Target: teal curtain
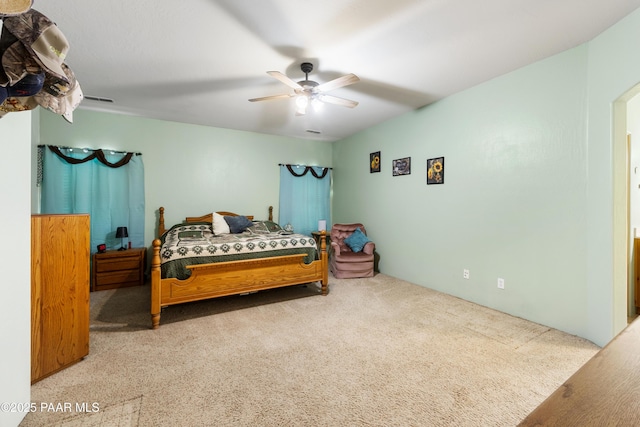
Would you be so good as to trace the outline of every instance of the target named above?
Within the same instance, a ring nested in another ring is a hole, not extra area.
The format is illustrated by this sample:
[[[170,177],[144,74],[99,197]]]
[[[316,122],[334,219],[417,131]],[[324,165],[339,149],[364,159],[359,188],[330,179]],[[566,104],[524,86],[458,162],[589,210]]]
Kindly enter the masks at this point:
[[[99,151],[103,160],[113,165],[124,161],[124,157],[128,154],[131,160],[119,167],[109,167],[97,158],[81,163],[71,163],[53,152],[49,147],[40,147],[42,173],[41,178],[41,213],[89,213],[91,226],[91,249],[94,253],[98,244],[105,243],[108,250],[120,248],[122,239],[115,237],[117,227],[126,226],[128,231],[128,238],[123,239],[126,246],[130,240],[132,247],[144,247],[144,215],[145,209],[144,186],[144,169],[141,155],[106,150],[93,150],[55,147],[62,154],[71,159],[83,159]]]
[[[280,165],[280,185],[279,222],[282,227],[290,223],[294,227],[294,232],[311,236],[311,231],[318,231],[318,220],[326,220],[327,225],[331,224],[330,217],[330,198],[331,176],[330,169],[316,166]]]

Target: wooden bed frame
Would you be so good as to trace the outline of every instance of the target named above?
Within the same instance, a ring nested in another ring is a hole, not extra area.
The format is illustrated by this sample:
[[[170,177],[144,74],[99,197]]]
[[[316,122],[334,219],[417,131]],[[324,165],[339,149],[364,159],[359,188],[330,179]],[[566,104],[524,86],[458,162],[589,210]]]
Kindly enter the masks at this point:
[[[161,277],[160,238],[153,240],[153,253],[151,267],[151,310],[152,328],[157,329],[160,324],[161,309],[170,305],[250,292],[320,281],[322,295],[328,295],[328,256],[326,244],[326,231],[321,231],[319,259],[308,264],[304,263],[305,254],[301,254],[245,260],[222,262],[187,266],[191,271],[190,277],[184,280]],[[159,207],[158,237],[165,233],[164,208]],[[212,222],[213,213],[197,217],[187,217],[184,223],[205,221]],[[217,212],[222,215],[237,216],[237,214],[229,212]],[[269,207],[269,220],[272,221],[272,207]]]

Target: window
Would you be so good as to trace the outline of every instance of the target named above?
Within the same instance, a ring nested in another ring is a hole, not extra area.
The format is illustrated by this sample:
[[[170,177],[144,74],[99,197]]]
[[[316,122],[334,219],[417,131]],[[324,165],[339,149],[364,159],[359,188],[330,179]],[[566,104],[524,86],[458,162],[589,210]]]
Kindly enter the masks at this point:
[[[144,170],[141,154],[84,149],[41,146],[39,150],[41,189],[41,213],[89,213],[91,225],[91,250],[95,253],[97,244],[106,243],[108,249],[120,248],[121,239],[115,237],[117,227],[125,226],[128,230],[128,239],[134,247],[145,247],[144,238]]]
[[[280,165],[280,190],[279,221],[281,225],[291,224],[296,233],[311,235],[311,231],[317,231],[319,220],[326,220],[330,225],[330,191],[331,179],[330,168],[326,168],[314,166],[288,165]]]

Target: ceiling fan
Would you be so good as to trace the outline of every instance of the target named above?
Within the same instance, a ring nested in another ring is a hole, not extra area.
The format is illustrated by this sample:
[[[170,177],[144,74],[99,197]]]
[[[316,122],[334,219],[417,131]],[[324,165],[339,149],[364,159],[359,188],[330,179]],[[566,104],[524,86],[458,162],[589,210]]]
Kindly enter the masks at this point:
[[[316,108],[320,107],[323,103],[328,103],[353,108],[357,106],[358,102],[326,94],[328,91],[356,83],[361,80],[354,74],[349,74],[321,84],[308,79],[308,75],[313,69],[313,64],[304,61],[301,65],[301,69],[305,74],[305,80],[297,82],[294,81],[282,73],[277,71],[268,71],[267,73],[293,89],[293,93],[274,95],[264,97],[248,99],[252,102],[296,97],[296,115],[305,115],[310,105]]]

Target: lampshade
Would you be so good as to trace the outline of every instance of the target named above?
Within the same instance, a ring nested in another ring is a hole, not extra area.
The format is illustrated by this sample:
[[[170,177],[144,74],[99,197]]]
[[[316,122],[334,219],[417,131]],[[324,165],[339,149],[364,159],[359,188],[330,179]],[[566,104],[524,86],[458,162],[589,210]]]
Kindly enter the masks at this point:
[[[128,232],[127,227],[117,227],[116,236],[114,237],[119,238],[123,238],[128,237]]]

